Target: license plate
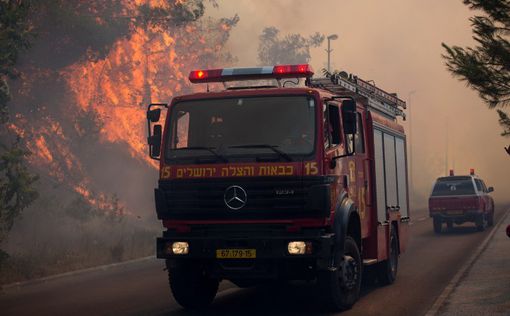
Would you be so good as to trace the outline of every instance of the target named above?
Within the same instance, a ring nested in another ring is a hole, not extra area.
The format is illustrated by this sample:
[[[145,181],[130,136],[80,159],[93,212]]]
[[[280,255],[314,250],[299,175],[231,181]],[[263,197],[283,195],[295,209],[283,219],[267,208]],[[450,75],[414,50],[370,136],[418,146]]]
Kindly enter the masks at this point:
[[[463,211],[461,210],[452,210],[445,212],[449,215],[463,215]]]
[[[256,258],[256,249],[217,249],[216,252],[216,258],[221,259],[249,259]]]

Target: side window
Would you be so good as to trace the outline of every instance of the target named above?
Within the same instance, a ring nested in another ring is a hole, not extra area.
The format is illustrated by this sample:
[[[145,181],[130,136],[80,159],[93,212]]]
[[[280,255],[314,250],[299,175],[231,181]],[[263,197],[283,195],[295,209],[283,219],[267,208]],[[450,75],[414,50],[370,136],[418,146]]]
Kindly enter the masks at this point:
[[[488,191],[486,185],[483,180],[480,180],[480,181],[482,185],[483,191],[486,192]]]
[[[361,113],[357,113],[356,119],[357,121],[357,130],[355,136],[355,152],[358,153],[363,153],[365,152],[364,139],[364,133],[362,121]]]
[[[327,118],[325,121],[325,127],[329,142],[329,147],[335,147],[341,143],[340,132],[340,124],[339,107],[334,104],[327,104]]]
[[[174,141],[174,148],[178,149],[180,148],[184,148],[188,147],[189,128],[189,124],[190,114],[191,113],[182,111],[178,113],[179,117],[177,120],[174,133],[175,136]]]
[[[331,147],[330,137],[330,133],[329,128],[330,130],[329,121],[329,114],[328,107],[325,103],[323,106],[323,124],[324,148],[326,148],[326,149]]]
[[[477,187],[477,191],[482,192],[484,192],[482,183],[481,182],[479,179],[475,179],[476,187]]]

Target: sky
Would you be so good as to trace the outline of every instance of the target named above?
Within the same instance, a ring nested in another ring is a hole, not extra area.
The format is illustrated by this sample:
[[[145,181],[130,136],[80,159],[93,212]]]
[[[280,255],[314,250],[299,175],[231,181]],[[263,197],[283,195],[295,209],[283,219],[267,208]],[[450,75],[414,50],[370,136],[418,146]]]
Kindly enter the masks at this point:
[[[332,69],[348,71],[366,80],[374,80],[377,86],[390,92],[397,92],[400,97],[408,102],[407,116],[411,118],[403,122],[408,138],[408,147],[412,170],[412,184],[415,194],[415,207],[426,207],[426,201],[435,179],[452,169],[458,174],[468,174],[471,167],[490,186],[495,188],[493,195],[497,202],[510,202],[510,158],[503,149],[510,144],[510,138],[500,137],[501,130],[496,112],[488,109],[475,92],[450,74],[443,63],[441,42],[462,47],[474,45],[469,18],[477,12],[469,10],[460,0],[387,0],[383,1],[375,0],[218,0],[219,7],[208,10],[209,14],[217,17],[239,15],[240,21],[231,33],[228,48],[238,59],[237,66],[253,66],[258,64],[257,57],[258,37],[264,27],[275,26],[284,34],[299,33],[306,36],[318,32],[328,35],[337,33],[339,38],[331,43],[332,52],[331,59]],[[319,48],[312,49],[311,63],[318,75],[326,65],[327,57],[326,42]]]

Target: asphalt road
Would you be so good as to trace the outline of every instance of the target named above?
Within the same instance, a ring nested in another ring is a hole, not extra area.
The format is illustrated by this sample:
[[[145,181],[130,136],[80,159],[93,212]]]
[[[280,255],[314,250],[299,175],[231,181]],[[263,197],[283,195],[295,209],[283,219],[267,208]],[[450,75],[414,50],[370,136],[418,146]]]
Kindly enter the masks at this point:
[[[166,273],[163,269],[163,262],[155,259],[151,259],[104,269],[81,273],[46,281],[4,288],[0,296],[0,315],[12,315],[183,315],[329,315],[321,311],[313,299],[313,286],[309,284],[297,284],[247,289],[240,289],[227,282],[222,282],[219,293],[213,305],[206,311],[191,313],[182,309],[172,298],[168,286]],[[380,286],[376,284],[367,284],[363,286],[361,300],[350,310],[340,314],[345,315],[424,315],[441,292],[464,262],[483,240],[490,230],[478,233],[472,224],[455,227],[453,231],[438,236],[433,233],[431,220],[422,212],[416,212],[413,216],[409,249],[400,259],[397,281],[391,286]],[[496,223],[500,219],[506,208],[499,207],[496,212]]]

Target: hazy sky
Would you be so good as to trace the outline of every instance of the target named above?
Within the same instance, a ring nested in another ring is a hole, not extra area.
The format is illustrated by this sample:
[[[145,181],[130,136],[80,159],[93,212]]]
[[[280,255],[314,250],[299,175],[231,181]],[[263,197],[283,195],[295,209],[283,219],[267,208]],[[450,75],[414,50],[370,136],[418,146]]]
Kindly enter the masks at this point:
[[[411,141],[413,154],[414,185],[419,197],[427,197],[435,178],[444,175],[446,155],[448,149],[448,168],[454,167],[457,174],[467,174],[470,168],[475,168],[476,172],[495,188],[494,196],[497,201],[510,201],[510,158],[502,148],[510,143],[510,139],[501,137],[496,112],[487,109],[476,93],[454,78],[446,70],[441,56],[443,52],[441,42],[463,46],[473,44],[469,17],[475,14],[458,0],[384,0],[322,0],[311,1],[297,0],[218,0],[219,9],[208,10],[215,16],[230,16],[236,13],[240,15],[240,22],[232,32],[229,47],[239,60],[239,66],[252,66],[257,64],[257,53],[258,37],[265,26],[276,26],[283,34],[296,33],[308,35],[317,31],[326,34],[339,34],[339,39],[332,42],[332,69],[339,69],[354,73],[367,80],[374,80],[378,86],[389,91],[397,92],[400,97],[410,101],[412,129]],[[326,64],[325,42],[322,47],[313,50],[311,63],[318,74]],[[409,136],[409,122],[404,122]]]

